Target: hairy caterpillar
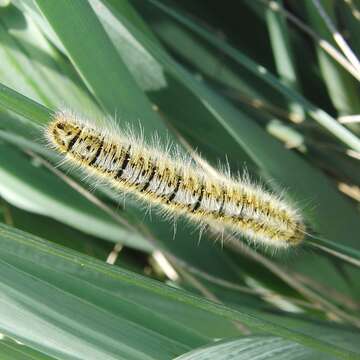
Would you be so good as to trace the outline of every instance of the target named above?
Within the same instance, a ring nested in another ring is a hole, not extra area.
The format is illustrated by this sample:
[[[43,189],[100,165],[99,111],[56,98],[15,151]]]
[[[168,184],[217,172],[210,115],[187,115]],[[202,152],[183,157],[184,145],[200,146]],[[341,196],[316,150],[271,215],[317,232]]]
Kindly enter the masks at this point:
[[[68,112],[57,112],[45,130],[46,136],[52,146],[72,163],[78,165],[90,174],[108,181],[116,189],[133,194],[149,203],[158,205],[170,213],[183,215],[196,222],[212,225],[218,228],[227,229],[244,236],[258,244],[260,243],[278,248],[298,245],[304,238],[305,226],[299,213],[284,201],[247,181],[233,179],[229,175],[215,176],[207,173],[189,162],[181,161],[123,133],[119,129],[105,130]]]

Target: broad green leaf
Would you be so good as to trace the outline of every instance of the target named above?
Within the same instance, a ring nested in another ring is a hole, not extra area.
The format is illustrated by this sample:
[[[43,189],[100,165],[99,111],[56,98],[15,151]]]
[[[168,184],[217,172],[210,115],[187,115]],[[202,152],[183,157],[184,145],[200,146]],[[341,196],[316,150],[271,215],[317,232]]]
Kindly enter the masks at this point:
[[[325,360],[335,359],[335,357],[330,357],[327,355],[312,351],[310,349],[295,343],[277,337],[251,336],[239,339],[220,342],[209,346],[194,350],[188,353],[176,358],[176,360],[209,360],[213,359],[222,360],[228,360],[232,359],[243,360],[250,360],[254,359],[261,360],[278,360],[282,359],[313,360]]]
[[[187,345],[180,341],[186,336],[179,336],[179,331],[188,331],[176,323],[163,320],[160,326],[161,317],[171,317],[171,311],[160,316],[154,312],[148,301],[154,296],[172,303],[192,308],[196,311],[204,311],[211,316],[230,321],[239,321],[258,331],[269,332],[318,350],[346,359],[358,355],[343,348],[297,332],[223,305],[217,304],[177,289],[168,287],[156,282],[112,266],[107,266],[98,261],[60,247],[15,229],[0,224],[0,265],[3,276],[0,283],[2,307],[1,305],[0,329],[6,334],[16,338],[40,351],[44,350],[50,355],[64,355],[66,349],[72,348],[73,353],[98,354],[105,359],[124,356],[128,359],[149,358],[165,358],[186,352]],[[142,300],[138,307],[131,306],[123,297],[130,293],[132,289],[143,293]],[[173,330],[165,330],[163,326],[172,327]],[[158,331],[165,331],[162,336]],[[148,321],[151,316],[154,320]]]
[[[79,80],[73,68],[51,45],[32,19],[27,13],[23,13],[13,6],[9,6],[1,15],[2,22],[0,28],[0,50],[2,61],[0,73],[0,81],[26,95],[32,99],[50,107],[55,108],[66,106],[71,109],[79,111],[85,109],[94,116],[100,114],[100,112]]]
[[[136,119],[147,119],[143,122],[143,126],[146,131],[157,129],[163,132],[163,125],[159,117],[152,111],[150,103],[129,72],[93,10],[88,2],[67,0],[54,3],[42,0],[35,1],[61,41],[74,65],[77,69],[88,87],[110,116],[118,115],[122,123],[138,121]],[[94,42],[98,46],[93,46]],[[91,37],[88,36],[91,31]]]
[[[135,247],[148,250],[152,248],[140,234],[133,233],[117,223],[105,213],[74,190],[70,188],[60,179],[43,168],[39,167],[27,157],[16,149],[4,144],[0,144],[0,173],[1,177],[0,190],[1,195],[9,202],[23,209],[51,217],[74,227],[84,232],[116,242],[128,243],[131,247]]]
[[[92,6],[108,35],[129,71],[133,76],[139,86],[145,91],[155,91],[167,86],[165,77],[162,66],[156,61],[128,31],[128,30],[119,23],[114,15],[102,4],[100,0],[91,0],[90,3]],[[136,23],[140,28],[144,28],[145,24],[140,25],[140,20],[138,17]],[[131,12],[131,7],[127,7],[127,13]]]
[[[53,360],[54,358],[34,350],[22,344],[0,334],[0,356],[2,360]]]
[[[99,15],[99,19],[108,35],[115,45],[116,49],[131,73],[140,87],[145,90],[154,90],[162,87],[166,85],[162,69],[150,55],[146,53],[139,43],[128,33],[126,29],[113,22],[113,15],[104,8],[98,0],[92,0],[90,3],[97,15]],[[67,53],[58,37],[54,32],[45,17],[44,18],[33,0],[23,0],[19,1],[15,0],[12,2],[20,9],[31,17],[43,31],[46,37],[50,39],[63,54]],[[148,31],[146,25],[137,15],[130,6],[126,6],[126,12],[136,25],[144,31]],[[144,69],[149,69],[145,73]]]
[[[10,219],[13,225],[14,226],[19,229],[47,239],[77,251],[104,261],[112,250],[113,248],[113,244],[94,237],[58,222],[46,216],[43,216],[25,211],[10,205],[7,205]]]

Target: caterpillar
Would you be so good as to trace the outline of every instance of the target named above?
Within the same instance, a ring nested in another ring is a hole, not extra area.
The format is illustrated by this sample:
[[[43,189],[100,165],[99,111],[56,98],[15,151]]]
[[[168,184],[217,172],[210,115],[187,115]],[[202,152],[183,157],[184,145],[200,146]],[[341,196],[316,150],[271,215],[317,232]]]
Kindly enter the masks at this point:
[[[73,164],[79,166],[89,174],[106,181],[114,188],[123,192],[132,194],[148,203],[157,205],[170,214],[183,215],[194,222],[229,230],[236,234],[241,235],[257,244],[262,244],[277,248],[284,248],[297,245],[304,239],[305,227],[302,217],[297,210],[279,197],[246,180],[233,178],[228,174],[215,175],[209,173],[190,162],[179,159],[129,135],[117,128],[111,129],[102,128],[69,112],[60,111],[55,113],[45,130],[45,134],[51,146]]]

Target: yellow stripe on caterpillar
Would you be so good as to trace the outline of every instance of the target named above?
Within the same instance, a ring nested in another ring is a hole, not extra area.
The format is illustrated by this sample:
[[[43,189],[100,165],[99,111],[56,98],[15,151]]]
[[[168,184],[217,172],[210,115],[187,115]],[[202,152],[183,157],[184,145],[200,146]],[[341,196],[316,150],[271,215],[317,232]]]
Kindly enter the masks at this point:
[[[92,175],[108,181],[115,189],[133,194],[148,203],[158,205],[170,213],[184,216],[198,223],[213,225],[218,228],[228,229],[255,242],[279,248],[298,245],[303,239],[305,232],[304,222],[298,211],[276,196],[245,180],[237,180],[225,175],[219,177],[206,173],[189,162],[179,160],[160,150],[136,140],[117,129],[103,129],[68,112],[58,112],[46,128],[46,136],[52,146],[72,163],[79,166]]]

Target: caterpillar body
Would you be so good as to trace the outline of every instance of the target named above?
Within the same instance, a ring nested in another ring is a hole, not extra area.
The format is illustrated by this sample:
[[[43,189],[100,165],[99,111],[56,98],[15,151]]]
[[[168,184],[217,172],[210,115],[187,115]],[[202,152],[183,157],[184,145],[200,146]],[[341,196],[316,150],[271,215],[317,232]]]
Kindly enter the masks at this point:
[[[119,129],[105,130],[68,112],[57,112],[45,130],[47,139],[57,151],[65,155],[70,162],[81,167],[88,173],[109,182],[115,189],[135,195],[146,202],[160,206],[169,213],[185,216],[198,223],[212,225],[217,228],[227,229],[243,236],[257,244],[261,243],[276,248],[284,248],[299,244],[304,238],[305,228],[302,218],[298,211],[280,198],[247,181],[235,179],[228,175],[216,176],[209,174],[189,162],[182,161],[127,135]]]

